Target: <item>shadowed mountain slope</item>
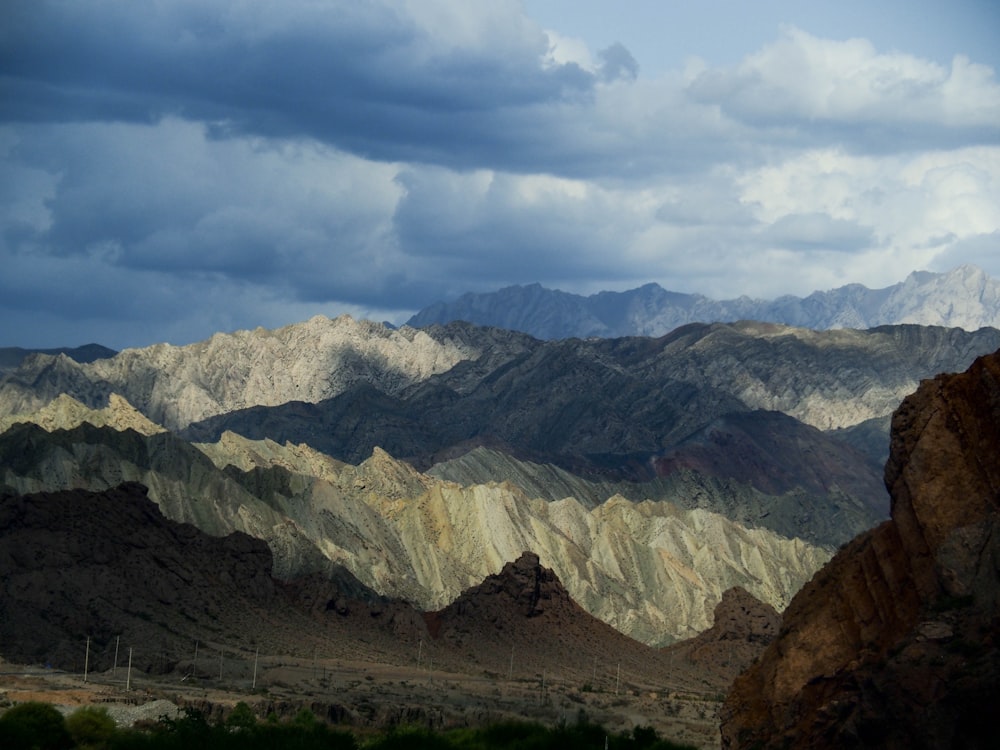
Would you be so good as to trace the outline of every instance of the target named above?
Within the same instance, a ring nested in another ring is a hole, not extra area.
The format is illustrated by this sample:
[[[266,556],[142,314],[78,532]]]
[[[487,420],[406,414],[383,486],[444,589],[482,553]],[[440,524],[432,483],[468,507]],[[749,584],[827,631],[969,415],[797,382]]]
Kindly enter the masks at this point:
[[[667,659],[654,649],[628,638],[586,613],[570,599],[557,577],[526,552],[440,611],[422,615],[407,604],[377,596],[342,570],[282,583],[271,576],[271,556],[265,544],[238,532],[219,539],[163,517],[138,484],[128,483],[99,493],[76,490],[25,495],[0,495],[0,656],[25,663],[46,662],[58,668],[82,669],[84,643],[89,637],[91,669],[111,667],[117,641],[135,647],[133,668],[144,671],[193,671],[192,645],[199,641],[204,653],[260,651],[261,655],[324,653],[326,657],[412,666],[417,649],[438,668],[477,673],[512,671],[519,680],[540,673],[578,681],[589,679],[599,663],[603,680],[617,661],[625,679],[660,685],[667,677]],[[689,670],[679,669],[673,684],[702,684]]]
[[[93,343],[77,347],[64,347],[45,349],[27,349],[19,347],[0,347],[0,373],[17,368],[29,357],[36,354],[51,356],[65,355],[78,363],[86,363],[115,356],[119,352],[98,344]]]
[[[869,331],[815,332],[749,323],[736,325],[690,326],[661,339],[622,339],[599,341],[525,342],[518,356],[483,355],[491,364],[470,360],[393,396],[368,385],[358,385],[332,399],[313,404],[301,402],[238,411],[189,426],[184,435],[199,442],[212,441],[228,430],[254,438],[306,444],[351,464],[365,459],[377,446],[423,470],[481,446],[529,463],[551,465],[595,482],[647,482],[681,468],[692,469],[709,480],[734,481],[793,505],[840,512],[845,522],[799,533],[822,543],[838,544],[885,518],[886,497],[877,463],[818,429],[852,425],[889,413],[923,376],[934,374],[942,363],[958,362],[965,368],[982,347],[1000,347],[1000,331],[988,329],[972,334],[958,330],[899,327]],[[787,534],[789,512],[782,511],[774,528]],[[758,525],[769,509],[742,519]],[[742,459],[738,469],[732,462],[732,446]],[[476,330],[459,326],[454,329],[475,336]],[[501,476],[481,474],[480,479],[501,480]],[[865,447],[876,442],[865,434]]]
[[[332,650],[338,638],[356,639],[364,632],[381,632],[373,618],[314,617],[307,607],[299,604],[300,593],[272,577],[271,555],[265,543],[238,532],[224,537],[209,537],[191,525],[174,523],[163,517],[140,484],[128,483],[96,494],[81,490],[0,497],[0,639],[4,658],[29,663],[46,662],[58,667],[79,668],[83,640],[92,638],[92,664],[109,664],[118,636],[124,635],[123,643],[136,645],[136,669],[170,670],[180,653],[188,654],[195,640],[245,649],[252,641],[271,653],[288,652],[312,641]],[[341,571],[342,592],[333,577],[325,579],[324,590],[330,597],[353,601],[365,589]],[[378,647],[389,650],[396,636],[390,629]],[[368,602],[380,601],[370,593]]]
[[[977,356],[1000,347],[1000,330],[986,329],[976,332],[908,326],[862,331],[815,332],[772,325],[745,323],[729,325],[691,325],[658,339],[540,341],[503,337],[456,324],[445,329],[429,329],[426,334],[450,340],[456,333],[483,340],[479,356],[394,394],[369,383],[359,384],[332,399],[316,402],[295,401],[275,408],[254,407],[192,424],[184,434],[200,441],[213,440],[227,429],[252,437],[306,442],[335,457],[355,462],[369,453],[374,443],[422,467],[475,445],[502,448],[524,458],[549,463],[636,472],[652,454],[673,445],[722,415],[743,411],[779,411],[822,430],[841,428],[889,414],[920,380],[957,364],[963,369]],[[301,439],[289,432],[302,429]]]

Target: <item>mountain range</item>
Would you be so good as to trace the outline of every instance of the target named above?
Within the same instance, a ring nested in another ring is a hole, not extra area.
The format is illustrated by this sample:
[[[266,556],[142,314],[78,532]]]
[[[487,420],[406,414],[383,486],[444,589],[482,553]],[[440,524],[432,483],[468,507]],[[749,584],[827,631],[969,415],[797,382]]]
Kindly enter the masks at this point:
[[[114,356],[118,352],[98,344],[88,344],[80,347],[63,347],[47,349],[27,349],[19,347],[0,347],[0,374],[18,367],[25,359],[34,354],[53,355],[64,354],[76,362],[85,363]]]
[[[62,356],[34,355],[0,379],[0,485],[17,494],[79,487],[99,492],[129,480],[143,483],[166,516],[220,536],[236,530],[267,541],[282,579],[344,567],[371,589],[433,610],[529,549],[540,555],[583,608],[643,642],[663,645],[705,629],[724,590],[738,585],[779,610],[837,547],[888,516],[877,451],[885,451],[888,415],[922,378],[966,367],[977,355],[1000,348],[1000,332],[899,325],[863,331],[814,331],[760,323],[690,324],[664,337],[544,341],[520,333],[461,324],[398,330],[346,317],[318,318],[281,329],[237,332],[183,347],[158,345],[83,364]]]
[[[975,266],[961,266],[947,273],[913,272],[903,282],[881,289],[870,289],[858,283],[827,291],[816,291],[804,298],[785,296],[772,300],[752,299],[746,296],[728,300],[714,300],[702,295],[668,291],[654,283],[623,292],[600,292],[587,297],[534,285],[508,287],[495,292],[465,294],[453,301],[433,303],[408,319],[407,326],[421,327],[461,320],[475,324],[521,331],[543,339],[637,336],[660,336],[688,323],[754,320],[820,330],[839,328],[861,329],[906,323],[962,328],[972,331],[987,326],[1000,328],[1000,283]]]
[[[661,335],[540,338],[520,331],[461,322],[401,327],[323,316],[275,330],[240,331],[182,347],[164,344],[122,351],[14,352],[0,375],[0,633],[4,658],[72,664],[80,635],[93,635],[97,654],[107,660],[114,634],[125,631],[152,645],[139,661],[145,671],[199,670],[179,653],[205,638],[223,663],[225,648],[246,648],[246,623],[254,622],[253,641],[278,656],[300,645],[402,665],[415,646],[445,668],[498,674],[497,648],[542,670],[569,670],[577,680],[611,650],[649,686],[668,670],[676,686],[719,692],[740,672],[724,710],[722,736],[728,746],[801,744],[913,746],[922,736],[952,743],[965,736],[947,712],[972,723],[996,685],[996,524],[1000,329],[968,323],[995,302],[995,284],[974,268],[937,276],[918,273],[890,290],[851,292],[857,310],[938,310],[951,327],[913,323],[824,329],[748,320],[685,323]],[[905,716],[908,728],[903,731],[882,716]],[[825,307],[815,294],[796,309]]]
[[[438,609],[527,549],[536,550],[560,570],[572,597],[593,614],[640,640],[657,644],[693,634],[711,625],[711,608],[726,588],[738,584],[781,607],[830,555],[826,548],[765,529],[748,528],[719,512],[697,507],[685,509],[668,500],[631,501],[614,494],[592,508],[569,496],[556,502],[531,497],[510,483],[458,484],[419,473],[379,449],[358,467],[338,462],[305,446],[250,440],[227,432],[218,443],[193,445],[155,427],[141,435],[141,419],[123,400],[98,413],[64,397],[37,417],[48,429],[30,422],[17,423],[0,435],[0,486],[17,493],[47,492],[69,487],[106,491],[125,481],[141,482],[166,517],[220,537],[237,531],[265,541],[272,551],[274,575],[287,580],[344,567],[370,588],[428,610]]]
[[[977,358],[965,373],[926,379],[894,412],[885,480],[892,499],[891,519],[850,540],[798,591],[782,615],[737,587],[720,595],[709,629],[660,651],[627,638],[583,611],[539,553],[520,553],[441,607],[424,611],[371,590],[339,564],[310,574],[276,578],[274,545],[239,532],[218,535],[166,518],[169,502],[151,503],[149,488],[128,480],[98,492],[76,489],[33,493],[0,491],[0,640],[5,657],[78,669],[84,633],[92,670],[106,668],[117,655],[119,633],[139,645],[136,666],[147,673],[168,672],[202,682],[224,668],[248,685],[263,650],[262,673],[275,689],[308,654],[412,665],[414,646],[440,669],[482,673],[493,686],[504,668],[539,677],[543,696],[547,675],[559,675],[564,696],[585,703],[568,685],[597,675],[617,693],[622,667],[629,676],[629,695],[649,695],[641,711],[678,709],[649,692],[667,684],[701,702],[740,671],[722,707],[722,747],[989,747],[996,736],[989,712],[1000,685],[997,572],[1000,505],[1000,353]],[[351,467],[307,448],[228,435],[216,445],[190,445],[150,421],[117,395],[99,414],[64,395],[37,414],[37,422],[12,420],[3,432],[5,480],[30,477],[40,455],[49,454],[34,479],[72,484],[94,472],[129,471],[155,459],[176,479],[179,453],[233,480],[226,493],[249,487],[275,490],[267,497],[275,510],[287,510],[301,498],[282,504],[282,492],[323,478],[328,487],[351,486],[398,516],[431,500],[407,496],[409,486],[436,482],[378,451],[366,466]],[[338,705],[311,704],[331,721],[372,722],[384,710],[345,684]],[[470,530],[434,510],[420,522],[452,531],[424,548],[453,545]],[[706,562],[705,550],[727,541],[725,528],[697,530],[706,542],[687,574],[695,574]],[[231,523],[256,516],[245,495],[234,511],[215,504],[216,519]],[[437,721],[425,710],[395,706],[388,721]],[[213,506],[213,499],[188,483],[190,505]],[[80,446],[106,449],[118,442],[121,453],[103,457]],[[574,482],[552,467],[534,477]],[[507,700],[509,688],[493,687],[494,705]],[[615,496],[594,510],[627,503]],[[607,676],[609,658],[617,663],[613,684]],[[334,518],[362,518],[343,507]],[[505,716],[497,704],[483,718]],[[310,694],[320,684],[313,665]],[[719,741],[702,733],[700,747]],[[588,560],[609,559],[594,548]],[[652,516],[647,501],[634,508]],[[669,717],[652,717],[671,729]],[[301,518],[321,518],[315,508]]]

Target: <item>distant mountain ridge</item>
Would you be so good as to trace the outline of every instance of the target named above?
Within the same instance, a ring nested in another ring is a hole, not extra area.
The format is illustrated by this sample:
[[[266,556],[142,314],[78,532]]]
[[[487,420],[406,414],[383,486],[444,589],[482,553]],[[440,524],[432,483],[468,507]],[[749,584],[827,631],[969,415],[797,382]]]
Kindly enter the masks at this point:
[[[0,347],[0,373],[17,368],[25,359],[34,354],[42,354],[52,356],[62,354],[79,363],[87,363],[102,359],[114,357],[118,351],[94,343],[73,348],[64,347],[45,349],[27,349],[19,347]]]
[[[685,324],[756,320],[819,330],[843,328],[865,329],[885,325],[914,324],[961,328],[971,331],[984,327],[1000,327],[1000,283],[975,266],[965,265],[943,274],[916,270],[902,282],[883,289],[870,289],[858,283],[827,291],[816,291],[804,298],[786,295],[773,300],[752,299],[745,296],[729,300],[714,300],[704,296],[667,291],[654,282],[625,292],[602,292],[585,297],[536,285],[514,286],[487,293],[468,293],[451,302],[438,302],[416,313],[406,324],[418,328],[460,320],[479,325],[520,331],[542,339],[638,336],[661,336]]]

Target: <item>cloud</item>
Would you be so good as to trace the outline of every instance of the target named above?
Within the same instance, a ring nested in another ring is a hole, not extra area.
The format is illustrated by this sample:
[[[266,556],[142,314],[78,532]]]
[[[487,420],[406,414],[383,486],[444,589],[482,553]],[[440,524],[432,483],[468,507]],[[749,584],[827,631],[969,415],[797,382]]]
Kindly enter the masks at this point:
[[[933,270],[941,272],[947,271],[960,265],[976,265],[995,278],[1000,277],[1000,229],[989,233],[975,234],[959,239],[953,237],[945,238],[941,244],[948,247],[933,258],[928,267]]]
[[[689,92],[698,101],[718,105],[724,113],[743,122],[765,127],[783,124],[803,128],[802,138],[809,140],[810,131],[820,138],[836,137],[846,143],[865,148],[877,146],[879,150],[905,149],[916,143],[929,144],[940,140],[946,130],[959,130],[962,138],[979,143],[1000,141],[1000,88],[993,70],[957,54],[949,69],[931,61],[899,52],[879,53],[867,39],[831,40],[821,39],[789,26],[778,40],[730,68],[705,70],[690,83]]]
[[[910,270],[970,258],[987,259],[1000,226],[1000,92],[992,70],[958,55],[948,65],[876,48],[866,40],[830,40],[791,27],[733,67],[693,61],[683,70],[650,77],[622,43],[593,53],[582,41],[536,25],[517,2],[471,3],[455,0],[247,3],[230,0],[190,0],[145,4],[114,0],[79,3],[9,0],[0,29],[2,121],[0,132],[0,301],[3,320],[26,344],[64,345],[73,340],[28,338],[57,328],[114,346],[167,338],[192,341],[219,329],[281,324],[340,309],[399,321],[435,299],[531,281],[582,293],[648,283],[715,296],[801,294],[851,281],[887,286]]]
[[[597,53],[601,61],[600,72],[601,79],[607,82],[621,79],[628,80],[634,80],[638,77],[639,67],[637,62],[630,52],[619,42]]]
[[[85,5],[16,0],[2,39],[8,73],[4,85],[9,117],[27,121],[108,119],[151,122],[168,115],[220,123],[219,133],[250,134],[272,137],[310,137],[374,159],[431,161],[450,164],[475,158],[486,164],[500,164],[509,145],[508,132],[523,111],[558,104],[591,91],[595,78],[576,65],[547,63],[548,37],[507,2],[471,9],[460,3],[407,3],[408,14],[394,4],[340,2],[320,5],[302,0],[258,5],[218,0],[187,1],[141,6],[122,0],[101,0]]]
[[[402,172],[399,179],[406,191],[393,220],[402,251],[412,263],[426,270],[432,267],[445,282],[438,290],[438,297],[458,294],[471,289],[493,289],[500,285],[524,282],[524,269],[531,268],[531,279],[552,285],[571,284],[581,278],[617,279],[632,272],[622,267],[621,257],[607,252],[612,245],[626,245],[636,226],[643,224],[649,211],[629,191],[608,191],[585,181],[541,175],[527,176],[492,172],[458,173],[438,168],[411,168]]]
[[[763,235],[766,241],[778,247],[794,250],[833,250],[845,252],[852,252],[872,245],[873,235],[871,228],[862,226],[852,221],[834,218],[826,214],[815,212],[784,215],[765,229]]]

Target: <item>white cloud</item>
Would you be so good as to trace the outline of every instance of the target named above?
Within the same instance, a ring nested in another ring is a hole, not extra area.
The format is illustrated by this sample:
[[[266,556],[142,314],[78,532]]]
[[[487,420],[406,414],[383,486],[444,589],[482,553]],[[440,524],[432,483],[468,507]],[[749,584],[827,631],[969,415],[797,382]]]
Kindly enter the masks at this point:
[[[1000,121],[1000,88],[991,69],[957,55],[949,69],[930,61],[898,52],[880,53],[866,39],[825,40],[795,28],[785,28],[780,39],[730,69],[707,70],[695,78],[690,87],[692,94],[703,101],[716,103],[738,118],[765,122],[830,120],[846,122],[913,123],[934,123],[958,126],[997,128]]]
[[[557,65],[574,64],[587,71],[592,73],[596,72],[597,68],[587,44],[581,39],[562,35],[552,29],[546,29],[545,33],[548,40],[548,47],[545,59],[549,65]]]
[[[873,229],[873,243],[854,247],[856,259],[838,259],[855,279],[866,279],[870,285],[889,285],[910,270],[932,267],[935,257],[956,257],[947,249],[970,238],[986,235],[1000,230],[1000,147],[976,147],[957,150],[895,156],[853,156],[836,149],[811,151],[788,158],[780,164],[748,171],[739,180],[743,201],[753,209],[762,226],[778,227],[783,217],[797,215],[827,216],[829,221],[844,222]]]
[[[466,49],[479,52],[485,49],[500,55],[523,54],[536,58],[546,53],[547,36],[539,26],[524,15],[521,3],[516,0],[492,0],[487,3],[471,3],[466,0],[403,0],[406,13],[440,49]]]

